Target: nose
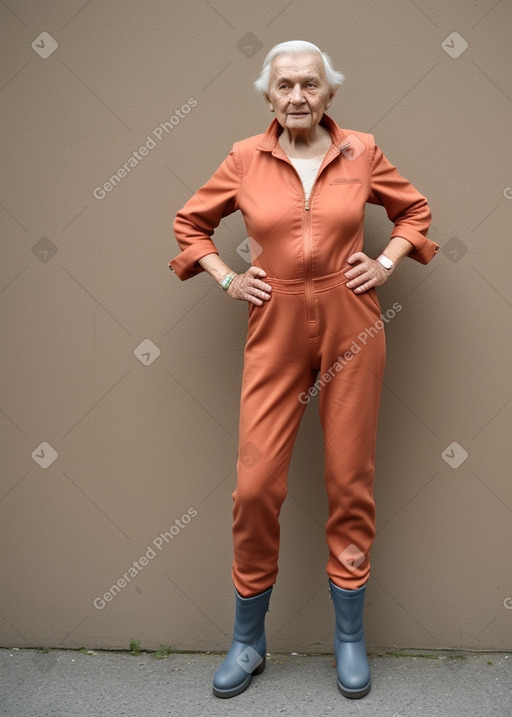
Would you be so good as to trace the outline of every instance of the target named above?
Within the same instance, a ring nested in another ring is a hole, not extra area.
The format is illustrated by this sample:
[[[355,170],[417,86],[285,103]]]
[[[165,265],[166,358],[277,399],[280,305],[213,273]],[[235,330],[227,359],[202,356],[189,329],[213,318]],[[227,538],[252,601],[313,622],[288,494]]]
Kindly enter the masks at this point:
[[[293,88],[290,94],[289,101],[294,104],[300,104],[303,100],[303,96],[302,89],[300,84],[296,84]]]

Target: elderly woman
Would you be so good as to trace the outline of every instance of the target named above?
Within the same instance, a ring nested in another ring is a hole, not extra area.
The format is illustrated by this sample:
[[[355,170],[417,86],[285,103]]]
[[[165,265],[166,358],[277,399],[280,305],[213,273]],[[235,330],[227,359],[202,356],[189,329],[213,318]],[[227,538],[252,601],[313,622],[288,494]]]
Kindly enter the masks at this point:
[[[278,44],[266,57],[257,85],[275,117],[265,133],[238,142],[211,178],[178,213],[173,227],[181,252],[169,265],[183,281],[206,269],[230,298],[248,302],[249,318],[240,406],[238,476],[233,505],[235,616],[233,642],[212,683],[215,696],[227,698],[241,693],[264,668],[266,652],[264,621],[278,570],[279,513],[286,494],[287,474],[293,446],[306,403],[317,392],[325,449],[325,478],[329,510],[325,533],[329,550],[327,571],[335,615],[334,647],[339,691],[346,697],[358,698],[368,694],[371,682],[363,632],[364,595],[370,571],[370,552],[375,533],[374,465],[378,410],[385,357],[384,323],[374,287],[383,285],[407,255],[425,265],[440,248],[426,237],[431,215],[426,200],[388,161],[370,134],[342,129],[326,114],[343,79],[319,48],[309,42],[295,41]],[[222,218],[238,210],[242,211],[252,249],[253,262],[245,273],[235,273],[220,257],[211,237]],[[376,259],[363,253],[364,210],[367,202],[383,206],[394,225],[389,242]],[[359,338],[364,331],[370,338],[362,342]]]

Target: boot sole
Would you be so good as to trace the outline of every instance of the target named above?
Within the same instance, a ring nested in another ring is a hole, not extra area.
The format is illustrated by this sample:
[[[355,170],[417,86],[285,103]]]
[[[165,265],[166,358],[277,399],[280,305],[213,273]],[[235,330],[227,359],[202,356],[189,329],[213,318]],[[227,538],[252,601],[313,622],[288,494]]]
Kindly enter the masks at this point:
[[[213,685],[213,694],[217,697],[223,699],[231,698],[240,694],[246,690],[249,686],[251,682],[253,676],[260,675],[264,671],[266,662],[266,658],[264,658],[262,663],[250,674],[247,677],[241,684],[229,690],[220,690]]]
[[[366,686],[359,690],[353,690],[345,688],[338,680],[337,685],[340,692],[344,697],[351,699],[359,699],[367,695],[371,688],[371,679]]]

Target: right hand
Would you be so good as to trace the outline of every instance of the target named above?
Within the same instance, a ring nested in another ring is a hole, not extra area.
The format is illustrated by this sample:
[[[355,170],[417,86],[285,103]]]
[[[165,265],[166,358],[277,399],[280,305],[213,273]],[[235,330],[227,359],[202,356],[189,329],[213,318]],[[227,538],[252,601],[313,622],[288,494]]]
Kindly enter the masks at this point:
[[[232,299],[245,300],[259,306],[270,299],[271,286],[261,280],[266,276],[266,272],[259,267],[251,266],[244,274],[236,274],[228,288],[227,293]]]

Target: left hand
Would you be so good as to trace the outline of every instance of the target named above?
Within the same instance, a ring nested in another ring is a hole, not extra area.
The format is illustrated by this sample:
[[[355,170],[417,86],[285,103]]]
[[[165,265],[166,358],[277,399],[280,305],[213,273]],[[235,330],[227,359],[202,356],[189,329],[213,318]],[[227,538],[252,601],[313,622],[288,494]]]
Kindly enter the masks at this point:
[[[369,257],[364,252],[358,252],[347,258],[347,263],[355,267],[344,273],[348,281],[346,286],[358,294],[362,293],[374,287],[383,285],[394,271],[392,270],[387,270],[376,260]]]

